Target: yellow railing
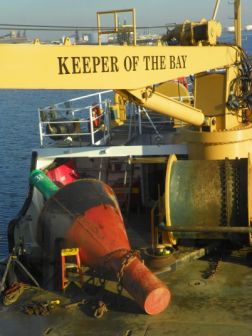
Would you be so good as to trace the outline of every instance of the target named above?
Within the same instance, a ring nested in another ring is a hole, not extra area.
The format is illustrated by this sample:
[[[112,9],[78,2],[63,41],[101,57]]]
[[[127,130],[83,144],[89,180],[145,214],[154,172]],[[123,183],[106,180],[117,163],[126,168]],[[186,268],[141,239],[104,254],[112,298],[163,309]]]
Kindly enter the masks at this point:
[[[133,9],[114,10],[108,11],[98,11],[97,13],[97,17],[98,37],[98,44],[101,45],[101,35],[115,34],[124,33],[133,33],[133,45],[136,45],[136,21],[135,8],[131,8]],[[113,14],[114,16],[114,29],[107,30],[103,30],[101,26],[101,17],[102,15],[106,15],[108,14]],[[132,24],[119,26],[118,21],[118,14],[121,13],[131,13],[132,17]]]

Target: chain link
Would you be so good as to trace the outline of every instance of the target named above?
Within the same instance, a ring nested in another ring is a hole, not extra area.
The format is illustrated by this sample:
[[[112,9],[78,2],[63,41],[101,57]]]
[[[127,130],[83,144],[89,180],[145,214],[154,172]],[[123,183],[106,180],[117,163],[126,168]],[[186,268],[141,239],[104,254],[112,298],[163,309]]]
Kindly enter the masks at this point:
[[[135,258],[139,258],[140,260],[140,252],[137,250],[131,250],[123,257],[120,269],[117,274],[118,285],[117,286],[118,292],[121,293],[123,289],[122,282],[124,274],[125,269],[126,269]]]

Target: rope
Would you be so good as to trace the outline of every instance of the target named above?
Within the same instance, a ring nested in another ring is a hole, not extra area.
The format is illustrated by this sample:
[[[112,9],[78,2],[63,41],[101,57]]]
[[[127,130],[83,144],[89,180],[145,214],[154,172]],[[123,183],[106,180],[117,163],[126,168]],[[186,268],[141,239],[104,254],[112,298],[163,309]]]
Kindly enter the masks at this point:
[[[10,288],[5,291],[3,298],[3,303],[5,306],[10,305],[16,302],[20,296],[21,296],[24,291],[24,286],[21,285],[23,284],[15,283],[10,287]]]
[[[12,263],[16,263],[30,279],[35,285],[36,287],[40,288],[40,286],[38,282],[36,280],[32,275],[18,259],[16,255],[10,255],[7,262],[6,267],[2,280],[0,284],[0,294],[4,289],[4,287],[9,270]]]
[[[15,282],[6,290],[5,291],[3,297],[3,304],[6,306],[10,305],[16,302],[23,293],[25,289],[32,289],[35,287],[26,284]]]
[[[106,305],[103,301],[98,301],[98,306],[94,311],[94,317],[99,318],[103,317],[103,316],[107,311],[108,313],[108,309]]]

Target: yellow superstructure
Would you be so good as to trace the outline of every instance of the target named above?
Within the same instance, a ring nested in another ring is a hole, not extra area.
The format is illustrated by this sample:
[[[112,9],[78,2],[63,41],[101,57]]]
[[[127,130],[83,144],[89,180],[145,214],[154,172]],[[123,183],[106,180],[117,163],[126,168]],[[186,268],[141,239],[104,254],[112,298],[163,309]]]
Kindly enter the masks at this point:
[[[49,45],[41,44],[37,39],[33,44],[19,45],[0,45],[0,88],[19,89],[114,89],[118,95],[115,102],[114,110],[121,121],[125,119],[123,108],[125,100],[133,101],[142,106],[157,112],[183,121],[189,124],[184,130],[184,138],[188,145],[189,160],[232,160],[244,158],[248,159],[252,142],[252,125],[250,119],[252,104],[252,94],[248,89],[251,80],[246,60],[246,56],[240,47],[240,1],[236,0],[234,4],[236,35],[236,45],[219,45],[217,40],[221,32],[221,25],[214,20],[216,13],[216,9],[212,20],[208,21],[192,22],[186,21],[181,25],[176,26],[173,32],[163,38],[163,43],[156,46],[137,46],[135,36],[133,45],[95,46],[88,46],[72,45],[68,37],[63,45]],[[168,85],[165,92],[155,88],[159,84],[188,75],[194,75],[194,100],[193,104],[176,101],[170,97]],[[225,180],[230,170],[237,170],[236,166],[234,162],[230,166],[224,165]],[[175,161],[171,165],[187,170],[186,165],[193,171],[195,165],[189,163],[181,168]],[[219,177],[219,165],[217,161],[213,167],[216,171],[216,182]],[[135,33],[135,14],[133,10],[134,25],[129,31]],[[99,27],[102,11],[98,13],[98,25]],[[175,39],[176,45],[169,45],[169,41]],[[195,181],[196,176],[190,176],[188,180]],[[171,215],[168,208],[166,212],[167,219]],[[248,185],[252,184],[248,173]],[[197,168],[206,168],[203,163]],[[116,27],[112,32],[116,32],[120,28]],[[117,11],[111,11],[116,16]],[[99,31],[99,36],[103,33]]]
[[[37,42],[33,44],[20,44],[0,45],[0,67],[1,75],[0,88],[21,89],[136,89],[175,79],[178,77],[193,74],[212,69],[233,66],[238,60],[239,50],[230,46],[138,46],[93,46],[71,45],[67,38],[64,45],[47,45]]]

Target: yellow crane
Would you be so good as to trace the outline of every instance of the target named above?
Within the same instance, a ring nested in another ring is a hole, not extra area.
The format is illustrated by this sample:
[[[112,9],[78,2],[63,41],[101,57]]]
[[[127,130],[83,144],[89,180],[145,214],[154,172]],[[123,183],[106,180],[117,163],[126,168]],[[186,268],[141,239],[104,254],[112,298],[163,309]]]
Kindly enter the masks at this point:
[[[19,89],[113,89],[120,95],[154,111],[182,120],[189,124],[184,131],[184,138],[188,145],[188,159],[182,171],[182,175],[192,170],[187,183],[191,183],[192,189],[197,182],[194,169],[202,170],[206,162],[215,162],[213,169],[216,169],[216,181],[221,178],[217,160],[247,159],[248,164],[243,174],[247,175],[245,197],[247,216],[242,225],[249,226],[252,216],[250,158],[252,135],[251,113],[252,107],[251,78],[251,68],[241,47],[240,0],[234,1],[236,45],[222,45],[217,42],[221,32],[221,26],[215,19],[219,3],[217,0],[212,19],[208,21],[204,19],[199,22],[186,21],[164,37],[163,42],[155,46],[138,46],[134,37],[134,45],[96,46],[88,46],[72,45],[68,37],[62,45],[47,45],[35,40],[33,44],[0,45],[0,88]],[[195,75],[194,86],[194,105],[179,102],[169,97],[169,93],[159,92],[158,84],[191,74]],[[172,183],[172,169],[176,166],[174,157],[168,164],[166,186],[166,217],[167,225],[172,225],[170,190]],[[225,186],[218,185],[217,188],[226,190],[221,197],[225,198],[225,203],[234,203],[228,182],[230,178],[228,171],[235,169],[224,164]],[[226,214],[224,209],[223,222],[233,225]],[[169,44],[169,39],[176,40],[177,45],[173,46]],[[208,189],[214,187],[210,185],[205,187],[204,196]],[[240,217],[235,226],[242,226]],[[203,163],[194,166],[197,159]],[[116,25],[114,33],[120,29]],[[237,194],[242,193],[237,186]],[[198,214],[193,213],[192,217],[196,218]],[[204,173],[201,184],[204,185]],[[103,13],[99,11],[98,18]],[[201,189],[197,184],[196,190]],[[184,222],[181,218],[178,223]],[[197,198],[195,193],[192,198]],[[206,201],[205,208],[209,205]],[[111,11],[116,15],[117,11]],[[135,29],[133,24],[133,34]]]
[[[221,33],[221,25],[214,20],[195,22],[186,21],[174,29],[174,34],[179,44],[175,46],[166,45],[150,46],[125,45],[121,46],[106,46],[72,45],[68,37],[63,45],[50,45],[42,44],[36,39],[33,44],[10,44],[0,45],[0,69],[1,73],[0,88],[19,89],[113,89],[127,98],[133,100],[153,110],[197,126],[208,125],[210,131],[195,140],[195,134],[187,135],[187,142],[214,142],[211,131],[218,130],[218,143],[224,141],[236,141],[241,138],[245,142],[251,139],[251,127],[241,121],[245,112],[237,106],[234,113],[230,112],[237,102],[235,98],[240,89],[234,83],[240,74],[242,53],[239,45],[240,37],[238,30],[240,26],[240,1],[235,1],[236,33],[238,45],[217,45],[217,39]],[[155,85],[161,83],[192,74],[196,75],[194,92],[195,98],[194,107],[178,102],[155,90]],[[248,148],[227,155],[232,157],[241,156],[247,156]],[[190,156],[195,157],[195,150],[189,150]],[[210,158],[221,158],[216,154],[211,154]],[[218,4],[217,0],[213,17],[215,17]],[[223,72],[210,71],[223,68]],[[223,136],[221,130],[226,131]]]

